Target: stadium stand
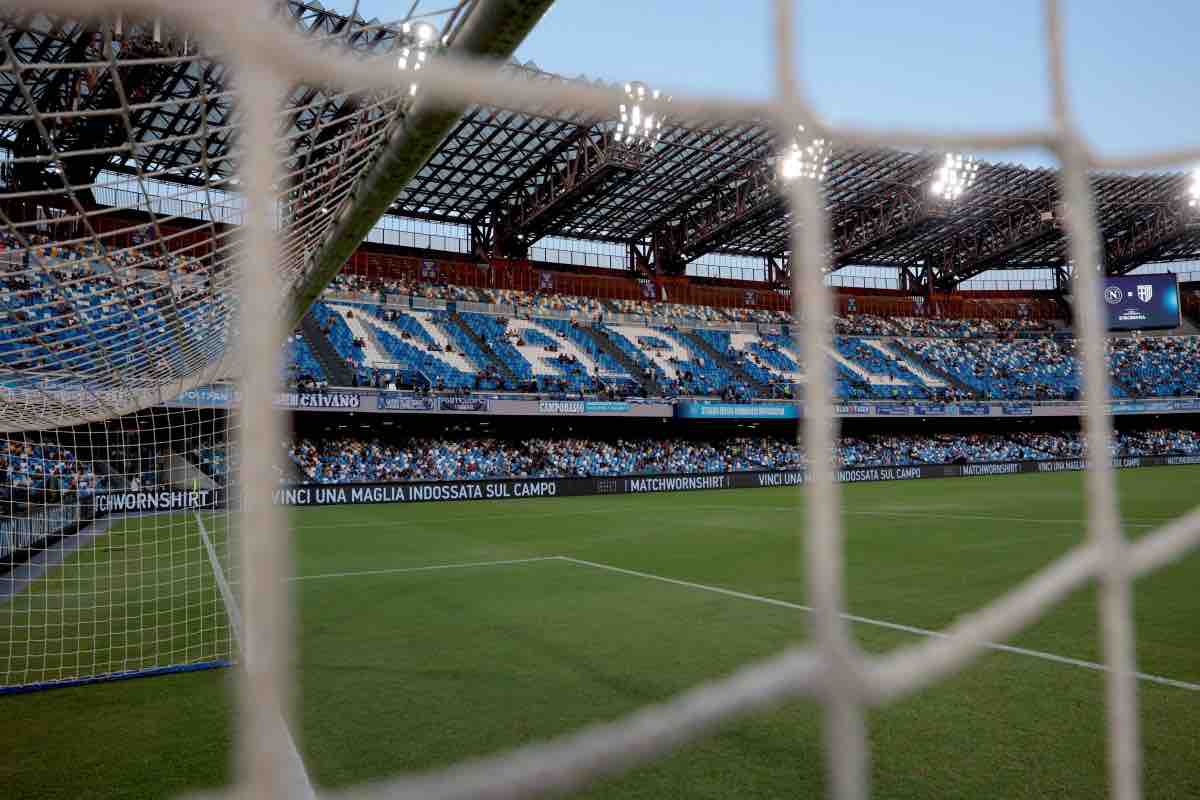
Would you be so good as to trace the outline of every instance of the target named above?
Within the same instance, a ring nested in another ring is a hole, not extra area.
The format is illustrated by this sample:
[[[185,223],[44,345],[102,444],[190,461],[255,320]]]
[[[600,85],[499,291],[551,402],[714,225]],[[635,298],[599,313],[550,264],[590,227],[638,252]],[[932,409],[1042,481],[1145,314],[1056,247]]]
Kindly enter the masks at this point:
[[[404,386],[462,391],[503,389],[548,392],[709,396],[735,400],[792,396],[805,377],[791,338],[775,326],[790,324],[789,316],[775,309],[720,308],[691,304],[485,288],[339,274],[312,312],[322,342],[298,333],[285,345],[283,377],[290,384],[312,388],[349,381],[359,385],[382,385],[393,380]],[[1079,397],[1072,342],[1045,319],[999,318],[941,318],[844,312],[835,318],[837,336],[829,355],[835,369],[837,397],[844,399],[927,399],[1065,400]],[[23,322],[0,345],[0,367],[69,371],[88,368],[97,351],[91,342],[178,327],[200,341],[215,327],[192,289],[200,265],[172,254],[150,254],[133,247],[111,253],[78,251],[40,236],[33,254],[44,267],[42,275],[26,269],[0,270],[0,312]],[[1150,336],[1109,339],[1114,397],[1175,397],[1200,395],[1200,372],[1180,366],[1198,363],[1200,337]],[[181,357],[178,336],[163,336],[149,369],[165,369]],[[131,303],[111,303],[118,268],[137,290]],[[437,302],[478,304],[467,310],[413,308],[413,297]],[[63,283],[69,302],[49,302],[53,281]],[[0,240],[0,269],[4,253],[21,247],[7,233]],[[497,313],[506,308],[518,311],[516,317]],[[328,364],[326,353],[334,353],[339,364]]]
[[[610,354],[603,349],[597,340],[576,322],[552,318],[532,321],[526,331],[530,333],[537,333],[532,326],[539,323],[558,337],[550,342],[553,348],[565,350],[567,355],[580,364],[587,373],[599,377],[603,383],[630,392],[635,388],[636,383],[626,367],[620,363]]]
[[[284,354],[286,369],[285,378],[289,384],[297,385],[301,383],[319,386],[323,385],[327,382],[324,370],[307,342],[301,333],[296,333],[288,339]]]
[[[803,369],[790,336],[774,327],[791,321],[785,313],[772,309],[718,308],[687,304],[624,299],[610,300],[505,289],[458,291],[455,287],[382,282],[369,285],[352,276],[338,282],[337,289],[375,292],[398,299],[405,290],[418,296],[485,303],[479,310],[458,312],[479,338],[495,346],[496,354],[474,352],[465,340],[455,341],[477,361],[511,371],[524,386],[527,364],[541,391],[589,392],[600,386],[642,394],[648,388],[665,396],[704,396],[738,400],[791,396],[803,382]],[[1063,400],[1079,396],[1071,341],[1044,319],[998,318],[940,318],[844,313],[834,319],[839,336],[830,351],[838,398],[876,400],[938,399]],[[1175,339],[1159,337],[1160,342],[1134,359],[1124,339],[1115,341],[1114,354],[1114,396],[1169,396],[1197,391],[1196,382],[1175,376],[1162,365],[1172,358],[1185,358],[1195,344],[1169,345]],[[580,366],[558,360],[553,349],[567,347],[558,335],[556,345],[546,345],[540,336],[565,332]],[[489,304],[496,309],[524,309],[516,320],[503,320],[505,335],[499,330],[503,315],[486,311]]]
[[[623,439],[539,438],[516,442],[493,438],[422,438],[393,441],[349,437],[299,438],[288,446],[287,455],[307,481],[327,484],[416,480],[459,480],[519,477],[580,477],[649,474],[712,473],[783,469],[805,464],[805,449],[790,439],[745,436],[705,442],[674,438]],[[1018,433],[975,433],[964,434],[898,435],[882,434],[841,438],[836,454],[839,465],[852,467],[1032,461],[1077,457],[1083,453],[1078,432]],[[1118,433],[1112,449],[1115,455],[1200,455],[1200,433],[1184,429],[1156,429]]]
[[[1200,392],[1200,337],[1140,337],[1109,340],[1109,358],[1114,379],[1129,395],[1141,397],[1191,396]]]
[[[1073,399],[1079,396],[1079,388],[1075,362],[1071,353],[1051,337],[1016,340],[980,339],[937,339],[909,340],[912,351],[930,365],[956,378],[984,398],[996,399],[1051,400]]]
[[[107,484],[102,477],[107,471],[93,463],[76,457],[75,453],[68,449],[29,442],[6,440],[0,448],[0,498],[7,502],[45,502],[47,497],[68,494],[89,495],[104,488]]]
[[[0,232],[0,313],[19,324],[5,327],[10,336],[0,340],[0,367],[66,373],[96,370],[99,358],[120,359],[109,367],[128,366],[129,355],[114,355],[106,343],[136,335],[145,340],[149,356],[139,369],[164,374],[179,367],[183,351],[216,344],[208,340],[213,325],[199,302],[204,280],[193,261],[169,253],[151,254],[140,250],[102,251],[93,245],[70,247],[36,235],[17,262],[4,255],[21,249],[21,243],[10,234]]]

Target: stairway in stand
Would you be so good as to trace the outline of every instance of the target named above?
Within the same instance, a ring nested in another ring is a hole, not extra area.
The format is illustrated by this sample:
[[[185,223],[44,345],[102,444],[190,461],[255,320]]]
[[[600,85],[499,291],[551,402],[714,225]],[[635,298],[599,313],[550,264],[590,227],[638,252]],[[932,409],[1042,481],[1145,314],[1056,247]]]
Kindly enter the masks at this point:
[[[499,356],[485,339],[477,334],[461,317],[456,311],[450,311],[447,316],[451,324],[456,325],[466,336],[477,344],[504,380],[511,386],[516,387],[521,384],[521,380]]]
[[[757,397],[766,398],[773,396],[771,388],[758,381],[743,369],[728,359],[726,355],[717,351],[708,341],[690,331],[680,331],[681,335],[686,338],[690,345],[704,354],[716,364],[731,374],[739,381],[752,389]]]
[[[653,373],[645,371],[622,350],[618,347],[601,331],[591,326],[580,326],[580,330],[584,331],[597,345],[601,350],[609,355],[628,372],[631,377],[642,386],[647,397],[659,397],[663,396],[662,388],[657,382]]]
[[[330,386],[354,386],[354,373],[336,351],[332,344],[322,331],[315,317],[309,312],[303,318],[300,325],[301,331],[314,356],[321,366]]]

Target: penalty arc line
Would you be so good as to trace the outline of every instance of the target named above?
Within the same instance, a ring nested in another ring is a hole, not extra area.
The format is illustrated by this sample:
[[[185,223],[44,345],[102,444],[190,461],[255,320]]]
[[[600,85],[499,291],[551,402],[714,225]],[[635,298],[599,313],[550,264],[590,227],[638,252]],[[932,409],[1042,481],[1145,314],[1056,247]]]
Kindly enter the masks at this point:
[[[578,565],[713,593],[745,600],[809,613],[813,610],[810,606],[706,584],[698,583],[566,556],[559,556],[558,560]],[[1108,667],[1101,663],[995,642],[985,641],[977,643],[984,648],[995,651],[1035,658],[1056,663],[1079,667],[1099,672],[1109,672]],[[955,638],[939,631],[856,615],[844,613],[840,616],[847,621],[933,638]],[[1191,691],[1200,692],[1200,684],[1139,672],[1134,675],[1140,681]]]

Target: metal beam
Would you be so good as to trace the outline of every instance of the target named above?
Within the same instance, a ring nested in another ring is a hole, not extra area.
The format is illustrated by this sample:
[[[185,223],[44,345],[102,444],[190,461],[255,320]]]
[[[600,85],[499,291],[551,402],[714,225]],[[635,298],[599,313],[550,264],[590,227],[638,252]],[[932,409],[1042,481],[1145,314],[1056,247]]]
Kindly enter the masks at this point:
[[[287,326],[294,327],[388,208],[404,186],[430,157],[464,111],[466,107],[423,102],[419,100],[399,126],[371,169],[355,189],[351,206],[345,210],[312,261],[301,282],[292,290],[287,307]],[[473,8],[451,45],[452,51],[495,60],[498,66],[512,54],[552,4],[552,0],[480,0]]]
[[[518,192],[538,175],[546,171],[557,161],[561,160],[568,151],[578,146],[582,140],[586,138],[596,121],[585,121],[578,125],[574,133],[566,136],[514,180],[509,187],[498,193],[495,197],[475,218],[473,224],[482,225],[487,217],[493,216],[500,210],[514,193]],[[526,134],[527,141],[530,133],[534,136],[542,136],[547,128],[563,124],[558,119],[548,118],[534,124],[533,130]],[[510,132],[510,136],[515,136],[523,132],[519,130]],[[471,157],[476,158],[479,152],[474,152]]]
[[[835,269],[852,264],[860,264],[871,255],[918,232],[925,223],[945,214],[945,208],[928,197],[922,187],[895,186],[874,198],[872,204],[851,207],[831,217],[831,264]]]
[[[764,216],[777,213],[786,202],[777,189],[778,179],[775,169],[769,162],[753,162],[738,171],[727,184],[708,196],[706,203],[683,214],[683,223],[686,233],[681,249],[685,260],[691,261],[715,249]]]
[[[544,166],[538,173],[519,183],[496,212],[497,244],[522,249],[548,233],[560,219],[574,207],[602,189],[610,179],[627,176],[640,170],[645,160],[646,152],[616,142],[611,132],[588,130],[574,138],[574,147],[562,153],[561,158]]]
[[[652,230],[651,237],[665,245],[655,248],[658,271],[677,272],[688,262],[714,251],[734,253],[727,245],[786,215],[786,203],[779,189],[779,180],[773,164],[767,158],[748,162],[723,181],[721,185],[668,216]],[[925,189],[927,176],[923,171],[914,178],[901,183],[885,183],[875,195],[839,207],[832,215],[830,266],[835,270],[845,265],[870,263],[889,248],[916,236],[938,220],[954,213],[954,208],[929,197]]]
[[[1199,228],[1195,213],[1190,213],[1188,207],[1179,202],[1171,202],[1154,207],[1149,215],[1135,220],[1126,228],[1105,241],[1104,261],[1106,271],[1110,274],[1123,274],[1151,261],[1160,253]]]
[[[783,288],[788,288],[792,287],[791,258],[789,253],[775,255],[765,257],[767,281],[770,285]]]
[[[973,228],[953,238],[936,259],[938,271],[944,280],[956,284],[989,270],[1005,267],[1013,256],[1033,246],[1062,236],[1063,232],[1059,214],[1050,208],[1029,204],[990,217]]]
[[[754,160],[741,166],[717,186],[658,222],[649,232],[653,269],[661,273],[676,274],[684,272],[687,263],[715,250],[761,223],[782,213],[786,203],[778,188],[778,177],[772,164],[765,160]]]

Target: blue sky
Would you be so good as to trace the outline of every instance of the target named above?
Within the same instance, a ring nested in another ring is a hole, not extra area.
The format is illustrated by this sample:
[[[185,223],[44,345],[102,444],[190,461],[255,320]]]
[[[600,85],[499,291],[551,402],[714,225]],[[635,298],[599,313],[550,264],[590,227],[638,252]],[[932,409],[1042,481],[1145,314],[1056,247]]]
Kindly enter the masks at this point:
[[[1044,125],[1049,121],[1041,4],[1035,0],[1007,0],[997,3],[910,0],[824,1],[798,5],[796,58],[812,99],[828,119],[874,125],[932,126],[942,130]],[[625,0],[565,0],[555,5],[519,53],[552,71],[620,79],[637,78],[673,91],[691,90],[766,97],[771,92],[770,3],[759,0],[664,2]],[[1079,119],[1096,146],[1112,153],[1183,144],[1200,132],[1195,86],[1200,67],[1196,36],[1200,29],[1200,4],[1193,2],[1139,3],[1079,0],[1065,4],[1068,74]]]
[[[813,100],[828,119],[874,125],[930,126],[943,130],[1045,125],[1049,118],[1040,2],[1033,0],[982,2],[935,0],[827,0],[798,5],[796,56]],[[764,97],[771,93],[770,2],[758,0],[558,0],[517,54],[552,72],[622,81],[638,79],[672,93],[695,92]],[[1200,113],[1195,90],[1199,67],[1200,3],[1179,1],[1135,3],[1104,0],[1065,2],[1068,70],[1076,112],[1093,145],[1111,154],[1184,144],[1200,136]],[[361,11],[390,19],[405,13],[408,3],[362,0]],[[1050,164],[1045,155],[1021,154],[1013,160]]]

